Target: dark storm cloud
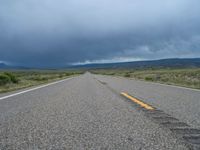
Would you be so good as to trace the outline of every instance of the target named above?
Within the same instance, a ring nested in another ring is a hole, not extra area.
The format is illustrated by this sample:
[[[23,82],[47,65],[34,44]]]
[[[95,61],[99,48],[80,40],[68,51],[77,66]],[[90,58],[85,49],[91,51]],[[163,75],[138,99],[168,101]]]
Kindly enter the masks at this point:
[[[154,59],[172,57],[200,57],[200,0],[169,0],[165,1],[155,0],[99,0],[42,0],[20,0],[16,1],[10,0],[0,0],[0,61],[4,61],[21,65],[34,66],[61,66],[72,63],[93,62],[105,62],[148,59]]]

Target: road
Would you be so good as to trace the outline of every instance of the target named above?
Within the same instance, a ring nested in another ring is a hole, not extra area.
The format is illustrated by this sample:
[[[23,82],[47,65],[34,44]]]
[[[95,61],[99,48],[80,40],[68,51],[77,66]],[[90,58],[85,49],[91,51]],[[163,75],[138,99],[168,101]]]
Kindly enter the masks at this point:
[[[107,83],[110,87],[114,88],[115,90],[119,92],[124,91],[129,93],[136,97],[140,98],[141,99],[149,104],[156,107],[177,118],[189,124],[194,127],[199,128],[200,126],[200,90],[196,90],[178,87],[172,86],[162,85],[160,84],[141,81],[125,79],[126,78],[115,78],[107,76],[97,76],[98,79],[102,81]]]
[[[146,150],[185,150],[191,148],[198,149],[199,136],[198,131],[200,130],[195,130],[195,134],[196,138],[187,140],[183,139],[181,135],[176,135],[177,132],[172,132],[171,128],[161,125],[162,121],[154,120],[150,114],[158,109],[163,112],[156,115],[164,114],[169,115],[168,119],[174,118],[188,124],[190,128],[199,128],[200,114],[200,101],[199,100],[200,92],[192,90],[155,84],[132,80],[86,73],[84,75],[36,89],[13,95],[9,93],[0,95],[0,149],[20,149],[25,150],[50,149],[54,150],[57,149],[61,150],[68,149],[121,149]],[[144,110],[147,109],[139,106],[134,102],[120,95],[121,92],[125,92],[151,106],[156,110]]]

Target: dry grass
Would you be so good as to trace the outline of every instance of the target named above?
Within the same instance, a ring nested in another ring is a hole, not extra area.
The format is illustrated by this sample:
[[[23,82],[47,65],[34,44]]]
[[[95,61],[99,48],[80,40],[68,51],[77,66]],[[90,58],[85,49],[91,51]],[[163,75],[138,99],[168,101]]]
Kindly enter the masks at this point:
[[[200,89],[200,69],[198,68],[194,68],[196,69],[159,69],[135,70],[128,70],[124,69],[116,70],[98,70],[92,71],[95,73],[109,75],[122,76],[124,77],[138,79],[153,82],[157,82],[167,84],[176,85],[180,86],[193,88]]]
[[[18,82],[14,83],[13,82],[9,82],[3,85],[0,85],[0,93],[2,93],[16,90],[25,88],[42,84],[67,78],[71,76],[76,75],[83,73],[84,72],[78,71],[9,71],[9,73],[10,73],[17,78]],[[0,74],[4,74],[4,71],[1,71]]]

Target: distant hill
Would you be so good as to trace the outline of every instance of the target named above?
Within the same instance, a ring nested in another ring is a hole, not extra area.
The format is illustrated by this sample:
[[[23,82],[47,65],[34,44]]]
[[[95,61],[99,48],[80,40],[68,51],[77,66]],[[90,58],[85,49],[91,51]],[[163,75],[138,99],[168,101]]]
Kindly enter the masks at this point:
[[[57,69],[55,70],[64,69],[124,69],[122,68],[127,69],[131,68],[134,69],[153,68],[167,68],[165,67],[172,68],[195,68],[200,67],[200,58],[186,58],[182,59],[176,58],[172,58],[174,59],[163,59],[159,60],[143,61],[127,62],[119,63],[115,63],[97,64],[90,64],[73,66],[59,67],[54,68],[50,67],[40,68],[42,67],[37,67],[31,68],[20,66],[14,66],[8,65],[4,63],[0,63],[0,70],[14,69],[16,70],[39,69]]]
[[[21,66],[14,66],[8,65],[4,63],[0,63],[0,70],[5,70],[14,69],[18,70],[19,69],[29,69],[29,68]]]
[[[2,63],[0,63],[0,69],[4,69],[8,67],[6,64]]]
[[[177,58],[172,58],[174,59],[163,59],[159,60],[141,61],[130,62],[116,63],[99,64],[95,64],[79,65],[74,67],[77,68],[94,69],[96,68],[99,69],[105,69],[130,68],[136,69],[149,68],[167,68],[165,67],[174,68],[193,68],[200,67],[200,58],[185,58],[181,59]]]

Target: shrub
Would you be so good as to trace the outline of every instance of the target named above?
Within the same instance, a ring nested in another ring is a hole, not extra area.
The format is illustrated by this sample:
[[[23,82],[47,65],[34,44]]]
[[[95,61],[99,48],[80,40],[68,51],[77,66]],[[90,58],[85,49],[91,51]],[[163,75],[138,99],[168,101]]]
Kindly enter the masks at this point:
[[[11,81],[10,77],[4,74],[0,74],[0,85],[4,85],[11,82]]]
[[[159,74],[157,74],[155,78],[156,81],[159,81],[161,79],[161,75]]]
[[[59,78],[63,78],[63,74],[59,74]]]
[[[128,73],[127,73],[123,76],[125,77],[129,77],[132,76]]]
[[[161,81],[164,82],[168,82],[169,80],[169,78],[166,78],[165,77],[161,78]]]
[[[35,76],[30,79],[30,80],[39,81],[45,81],[49,79],[47,77],[43,77],[39,75],[40,76]]]
[[[148,81],[153,81],[153,77],[145,77],[145,80]]]
[[[115,75],[115,73],[114,73],[110,72],[112,73],[107,73],[107,75]]]
[[[73,74],[71,73],[65,73],[65,76],[69,76]]]
[[[19,81],[19,80],[14,74],[7,72],[3,73],[10,78],[11,82],[16,83],[20,82]]]

